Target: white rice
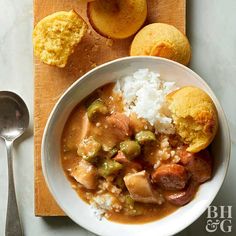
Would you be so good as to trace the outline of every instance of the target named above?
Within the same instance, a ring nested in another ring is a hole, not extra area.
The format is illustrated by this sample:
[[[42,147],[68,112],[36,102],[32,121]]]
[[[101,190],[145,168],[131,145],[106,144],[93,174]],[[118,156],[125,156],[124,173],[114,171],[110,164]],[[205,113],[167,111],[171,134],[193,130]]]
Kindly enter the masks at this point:
[[[122,208],[122,207],[119,203],[116,197],[109,193],[105,193],[105,194],[94,196],[90,202],[91,207],[95,216],[100,220],[101,220],[104,215],[105,215],[106,211],[112,211],[119,212]]]
[[[118,80],[117,81],[113,91],[122,94],[124,106],[124,111],[128,116],[132,113],[136,114],[138,118],[143,118],[147,120],[150,124],[155,126],[157,132],[169,134],[174,133],[174,128],[172,124],[172,119],[165,114],[167,110],[165,100],[166,95],[176,89],[175,82],[166,82],[160,79],[160,74],[152,72],[148,69],[140,69],[129,76],[124,77]]]

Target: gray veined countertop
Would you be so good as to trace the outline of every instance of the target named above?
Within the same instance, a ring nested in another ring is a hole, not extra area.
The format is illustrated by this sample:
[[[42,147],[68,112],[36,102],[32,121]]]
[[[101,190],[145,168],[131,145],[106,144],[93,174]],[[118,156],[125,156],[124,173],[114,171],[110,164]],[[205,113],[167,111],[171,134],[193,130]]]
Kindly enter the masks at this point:
[[[36,218],[33,211],[34,197],[33,175],[34,171],[33,158],[33,124],[32,120],[33,114],[33,76],[32,53],[31,38],[33,19],[32,0],[0,0],[0,90],[13,90],[21,95],[29,107],[31,115],[31,122],[30,129],[24,137],[26,138],[20,143],[15,143],[15,170],[16,188],[20,213],[24,227],[25,235],[29,236],[48,235],[66,236],[79,235],[84,236],[93,235],[75,224],[66,217]],[[187,3],[187,32],[192,48],[192,58],[190,67],[206,80],[213,90],[219,99],[227,115],[231,133],[232,145],[231,160],[228,173],[225,181],[219,193],[213,203],[216,206],[223,206],[233,205],[233,225],[232,232],[227,235],[235,235],[236,229],[235,216],[236,218],[236,185],[235,181],[236,165],[236,74],[236,0],[189,0]],[[6,205],[7,205],[7,171],[6,152],[2,140],[0,143],[0,235],[4,235]],[[180,236],[191,235],[209,235],[205,229],[207,220],[205,213],[194,223],[179,234]],[[219,228],[213,235],[223,235]],[[158,235],[157,231],[152,235]]]

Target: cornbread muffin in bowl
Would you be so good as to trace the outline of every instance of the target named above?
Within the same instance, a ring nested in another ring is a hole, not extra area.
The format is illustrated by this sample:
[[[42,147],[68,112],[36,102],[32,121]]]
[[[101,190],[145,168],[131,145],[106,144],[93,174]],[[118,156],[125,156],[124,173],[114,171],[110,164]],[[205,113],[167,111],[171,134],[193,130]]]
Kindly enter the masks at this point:
[[[50,65],[54,65],[58,67],[64,67],[67,63],[69,57],[74,51],[74,49],[79,43],[85,34],[87,30],[87,25],[85,21],[73,10],[69,11],[62,11],[54,13],[44,18],[38,22],[34,29],[33,34],[33,38],[34,54],[43,62]]]
[[[117,236],[121,234],[125,236],[135,235],[139,236],[152,235],[154,231],[161,235],[174,235],[191,224],[204,212],[214,199],[222,184],[227,171],[230,149],[230,140],[226,117],[215,95],[205,82],[193,71],[178,63],[163,58],[146,56],[123,58],[101,65],[87,73],[77,81],[64,93],[55,106],[45,128],[42,144],[42,166],[45,179],[52,194],[59,205],[68,216],[81,226],[99,235],[108,236],[112,235]],[[208,148],[197,153],[186,152],[186,147],[175,133],[173,119],[170,113],[160,108],[165,104],[165,96],[186,86],[198,88],[208,95],[214,103],[218,116],[219,127],[216,136]],[[139,117],[132,117],[134,111]],[[102,218],[97,217],[105,214]]]
[[[192,152],[198,152],[203,149],[207,147],[212,141],[215,137],[218,126],[218,121],[217,112],[214,104],[211,98],[202,90],[196,87],[187,87],[183,87],[178,90],[171,93],[166,97],[169,103],[169,109],[171,110],[173,119],[177,130],[177,132],[188,146],[187,151]]]
[[[154,23],[146,26],[139,31],[136,35],[131,45],[130,52],[130,56],[144,56],[146,55],[163,57],[172,60],[176,61],[182,64],[187,65],[189,62],[191,54],[191,50],[189,42],[185,35],[176,28],[174,26],[162,23]]]
[[[144,23],[146,19],[147,15],[147,4],[146,0],[97,0],[88,3],[87,11],[89,20],[93,28],[100,34],[106,37],[116,39],[122,39],[127,38],[136,33],[139,29]]]

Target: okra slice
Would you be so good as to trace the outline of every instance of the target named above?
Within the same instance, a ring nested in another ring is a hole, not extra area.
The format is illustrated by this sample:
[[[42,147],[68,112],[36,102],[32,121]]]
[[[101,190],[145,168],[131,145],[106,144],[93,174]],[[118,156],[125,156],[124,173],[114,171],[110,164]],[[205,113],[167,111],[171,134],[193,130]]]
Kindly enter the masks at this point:
[[[105,159],[99,167],[98,170],[98,172],[101,176],[106,177],[110,175],[115,174],[124,167],[123,166],[123,165],[113,160],[107,160]]]
[[[135,139],[138,143],[142,145],[156,140],[155,134],[153,132],[146,130],[145,131],[141,131],[135,135]]]
[[[126,140],[126,141],[120,143],[120,150],[124,153],[127,158],[131,160],[138,156],[141,152],[141,148],[139,144],[138,143],[138,142],[130,140]]]
[[[87,114],[89,121],[93,122],[99,114],[105,115],[108,114],[108,110],[107,106],[103,103],[101,99],[98,99],[93,102],[92,103],[87,109]]]

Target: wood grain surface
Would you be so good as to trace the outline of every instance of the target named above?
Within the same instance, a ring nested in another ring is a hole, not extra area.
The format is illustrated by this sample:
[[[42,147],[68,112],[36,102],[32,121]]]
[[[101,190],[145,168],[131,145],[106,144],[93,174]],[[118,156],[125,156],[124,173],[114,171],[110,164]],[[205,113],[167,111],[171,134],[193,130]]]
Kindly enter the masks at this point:
[[[34,143],[35,169],[35,216],[60,216],[64,215],[63,211],[58,206],[51,195],[47,187],[42,173],[41,160],[41,143],[43,131],[48,117],[55,103],[65,90],[76,80],[82,75],[91,69],[105,62],[121,57],[128,56],[129,48],[132,38],[121,40],[113,40],[104,38],[99,35],[89,26],[90,29],[72,56],[70,57],[68,65],[62,69],[55,67],[46,65],[42,63],[36,58],[34,60],[35,73],[34,88]],[[185,33],[185,20],[186,0],[148,0],[148,16],[146,24],[156,22],[162,22],[172,24]],[[82,0],[34,0],[34,24],[44,17],[54,12],[62,10],[69,10],[73,9],[77,12],[88,22],[86,14],[86,3]]]

